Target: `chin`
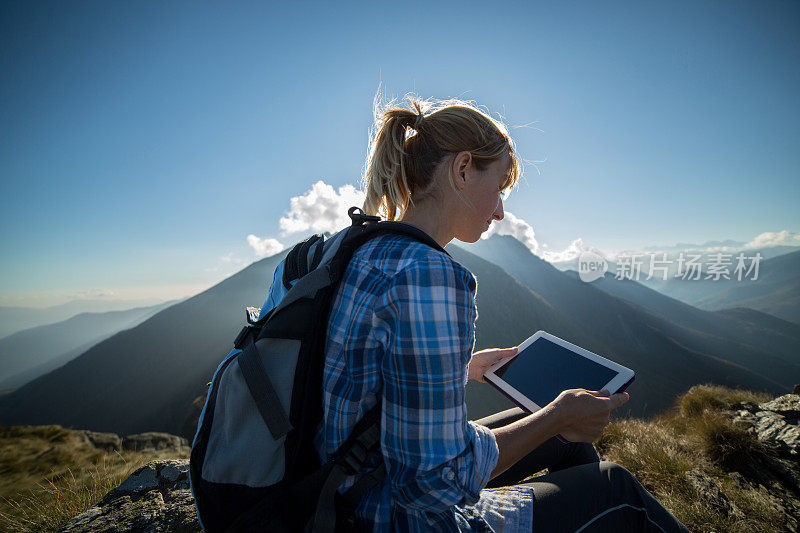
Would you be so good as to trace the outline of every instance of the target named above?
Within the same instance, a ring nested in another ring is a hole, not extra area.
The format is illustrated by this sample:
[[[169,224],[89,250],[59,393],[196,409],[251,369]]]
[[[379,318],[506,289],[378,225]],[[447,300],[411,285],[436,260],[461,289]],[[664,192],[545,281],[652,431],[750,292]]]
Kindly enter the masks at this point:
[[[481,239],[481,235],[486,232],[482,232],[475,235],[456,236],[456,239],[462,242],[467,243],[474,243]]]

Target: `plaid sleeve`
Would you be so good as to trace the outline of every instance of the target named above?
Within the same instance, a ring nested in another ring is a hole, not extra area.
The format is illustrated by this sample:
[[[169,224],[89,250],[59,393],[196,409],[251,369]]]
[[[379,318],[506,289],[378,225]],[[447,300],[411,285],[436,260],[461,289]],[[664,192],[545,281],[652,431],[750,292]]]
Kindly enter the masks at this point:
[[[465,373],[474,345],[474,324],[477,314],[475,303],[476,282],[471,273],[445,256],[430,255],[400,270],[394,277],[375,312],[375,318],[383,332],[386,351],[381,370],[383,379],[382,448],[394,501],[408,512],[441,513],[458,504],[476,502],[497,461],[498,451],[493,434],[487,429],[467,421],[465,398]]]

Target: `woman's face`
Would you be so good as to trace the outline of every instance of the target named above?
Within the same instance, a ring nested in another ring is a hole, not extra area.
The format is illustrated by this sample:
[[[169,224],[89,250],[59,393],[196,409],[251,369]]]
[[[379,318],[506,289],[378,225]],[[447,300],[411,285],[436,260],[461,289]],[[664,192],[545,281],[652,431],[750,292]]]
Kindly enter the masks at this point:
[[[464,242],[476,242],[484,232],[488,230],[493,220],[502,220],[504,216],[502,194],[502,188],[507,179],[507,172],[510,162],[510,157],[506,155],[500,159],[490,163],[485,171],[479,171],[472,164],[465,173],[463,195],[470,205],[465,205],[460,227],[456,238]]]

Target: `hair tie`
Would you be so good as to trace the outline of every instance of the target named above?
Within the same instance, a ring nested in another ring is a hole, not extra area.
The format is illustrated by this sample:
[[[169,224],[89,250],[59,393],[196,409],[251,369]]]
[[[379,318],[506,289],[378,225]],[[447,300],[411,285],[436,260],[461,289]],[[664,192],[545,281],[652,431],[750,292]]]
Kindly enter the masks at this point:
[[[421,110],[417,115],[414,123],[412,127],[413,129],[418,130],[419,127],[424,117],[424,116]]]

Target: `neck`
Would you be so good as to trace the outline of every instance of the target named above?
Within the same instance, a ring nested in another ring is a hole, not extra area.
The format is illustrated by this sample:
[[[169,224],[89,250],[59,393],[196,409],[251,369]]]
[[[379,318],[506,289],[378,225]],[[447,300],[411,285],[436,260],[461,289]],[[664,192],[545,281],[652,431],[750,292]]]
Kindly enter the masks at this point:
[[[438,209],[429,201],[424,201],[410,205],[398,221],[410,224],[422,230],[430,236],[443,248],[453,239],[453,234],[449,231],[447,217],[444,216],[444,210]]]

